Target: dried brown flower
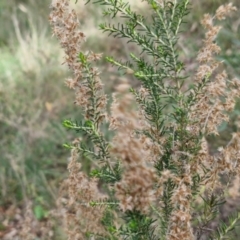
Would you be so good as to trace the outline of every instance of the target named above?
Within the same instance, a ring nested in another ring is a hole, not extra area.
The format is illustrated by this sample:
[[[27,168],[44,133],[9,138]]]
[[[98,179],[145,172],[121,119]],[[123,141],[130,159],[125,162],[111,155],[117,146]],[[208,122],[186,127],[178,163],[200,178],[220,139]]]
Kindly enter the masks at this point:
[[[95,179],[89,179],[83,171],[81,171],[81,164],[77,162],[78,158],[77,147],[71,151],[72,152],[68,167],[70,174],[68,178],[63,183],[61,187],[61,195],[58,201],[58,209],[61,211],[57,214],[62,220],[64,224],[65,229],[68,234],[68,239],[74,239],[78,240],[85,239],[87,234],[97,234],[106,235],[105,229],[101,224],[101,220],[103,216],[105,209],[104,207],[96,206],[93,207],[91,204],[94,201],[99,202],[105,199],[106,196],[99,192],[98,187],[98,181]]]

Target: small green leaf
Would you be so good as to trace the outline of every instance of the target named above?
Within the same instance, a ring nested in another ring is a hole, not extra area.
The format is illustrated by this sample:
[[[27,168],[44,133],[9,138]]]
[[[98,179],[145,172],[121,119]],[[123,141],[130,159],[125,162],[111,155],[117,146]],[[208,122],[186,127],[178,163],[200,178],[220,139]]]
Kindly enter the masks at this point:
[[[144,73],[141,71],[137,72],[135,72],[134,75],[135,76],[140,78],[145,77]]]
[[[80,62],[84,65],[86,65],[87,61],[87,59],[85,55],[81,52],[80,51],[79,56]]]
[[[158,10],[156,9],[158,8],[156,3],[154,2],[153,1],[151,5],[154,10]]]
[[[65,143],[64,145],[63,143],[63,147],[67,148],[68,149],[72,149],[73,147],[69,144]]]
[[[135,220],[131,220],[129,223],[129,226],[131,230],[136,230],[138,225],[136,221]]]
[[[115,233],[116,231],[116,227],[114,226],[110,226],[107,228],[110,233]]]
[[[95,177],[99,176],[100,172],[99,170],[95,169],[91,171],[90,175],[91,177]]]
[[[93,128],[94,125],[92,121],[91,120],[87,120],[86,122],[85,120],[84,126],[86,127]]]
[[[39,220],[41,220],[45,217],[46,213],[42,206],[40,205],[36,205],[34,208],[34,213],[35,217]]]
[[[93,207],[97,205],[98,204],[94,201],[90,201],[89,204],[89,205]]]
[[[111,57],[106,57],[106,60],[110,63],[114,63],[114,59]]]
[[[72,128],[73,126],[73,125],[72,121],[68,120],[64,120],[63,122],[63,126],[67,128]]]

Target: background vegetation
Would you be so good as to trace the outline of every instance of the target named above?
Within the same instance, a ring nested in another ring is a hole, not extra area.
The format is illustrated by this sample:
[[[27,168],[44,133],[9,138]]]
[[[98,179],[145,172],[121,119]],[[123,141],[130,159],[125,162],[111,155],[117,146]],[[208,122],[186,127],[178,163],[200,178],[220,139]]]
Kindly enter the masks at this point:
[[[0,2],[0,20],[1,24],[0,35],[0,154],[0,239],[9,237],[13,230],[19,231],[22,227],[23,221],[26,217],[23,212],[27,204],[31,203],[30,207],[33,211],[34,218],[42,224],[50,217],[51,210],[55,208],[55,204],[58,192],[58,186],[67,173],[67,160],[70,152],[61,145],[74,138],[73,134],[66,131],[62,126],[61,122],[74,114],[76,119],[81,119],[81,114],[73,103],[74,97],[71,91],[64,86],[64,79],[70,74],[65,67],[59,67],[63,60],[63,54],[56,39],[52,37],[48,20],[50,0],[37,1],[33,0],[9,0]],[[127,53],[132,48],[124,40],[109,38],[97,30],[97,25],[102,22],[101,17],[101,10],[92,5],[83,8],[83,4],[80,0],[76,6],[83,29],[88,38],[87,44],[89,49],[109,55],[115,55],[119,58],[127,58]],[[200,24],[200,20],[203,14],[209,12],[214,12],[219,5],[228,2],[227,0],[194,0],[192,4],[193,10],[186,20],[185,29],[180,40],[182,46],[181,55],[191,73],[196,69],[193,62],[201,45],[203,37],[203,30]],[[221,57],[231,74],[240,77],[240,23],[239,14],[235,14],[236,17],[227,22],[225,28],[221,32],[217,40],[223,49]],[[229,140],[239,121],[240,104],[231,117],[229,126],[225,125],[221,126],[222,134],[221,142],[216,142],[213,137],[209,140],[212,152]],[[103,73],[102,79],[105,83],[107,91],[113,90],[116,83],[122,78],[132,76],[123,76],[103,60],[100,68]],[[60,239],[58,235],[59,230],[55,228],[53,232],[48,233],[50,239]],[[228,211],[234,211],[238,206],[236,201],[230,201]],[[132,0],[135,7],[141,9],[142,3]],[[233,0],[234,5],[240,7],[239,0]],[[37,236],[41,239],[47,239],[40,236],[44,233],[38,232]]]

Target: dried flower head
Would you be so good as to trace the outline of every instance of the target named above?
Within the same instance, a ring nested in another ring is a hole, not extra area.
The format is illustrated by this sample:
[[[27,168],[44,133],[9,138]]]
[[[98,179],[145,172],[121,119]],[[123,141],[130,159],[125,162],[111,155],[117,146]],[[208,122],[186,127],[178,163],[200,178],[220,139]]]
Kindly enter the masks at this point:
[[[97,234],[106,235],[106,232],[104,228],[101,224],[101,220],[103,216],[105,209],[104,207],[94,206],[93,208],[92,204],[94,201],[98,202],[104,200],[106,196],[99,192],[98,187],[98,181],[95,179],[89,179],[84,172],[81,171],[81,165],[78,161],[78,152],[77,148],[73,148],[71,153],[71,157],[68,165],[68,169],[70,174],[68,178],[63,183],[61,187],[61,195],[58,201],[58,208],[60,211],[57,215],[62,219],[65,230],[68,234],[68,239],[85,239],[87,234]]]
[[[222,5],[217,9],[215,17],[219,20],[223,20],[227,17],[226,16],[231,14],[232,12],[237,10],[238,9],[234,6],[233,5],[232,3],[228,3],[230,4]]]

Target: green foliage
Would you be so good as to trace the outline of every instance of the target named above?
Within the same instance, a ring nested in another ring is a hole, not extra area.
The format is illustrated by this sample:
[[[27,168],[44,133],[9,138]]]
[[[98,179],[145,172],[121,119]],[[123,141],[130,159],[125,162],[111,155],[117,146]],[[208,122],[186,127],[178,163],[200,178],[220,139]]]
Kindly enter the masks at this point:
[[[211,234],[214,236],[209,238],[211,239],[209,240],[213,240],[215,239],[219,240],[224,239],[228,239],[229,233],[231,233],[236,226],[238,222],[240,219],[240,214],[239,212],[235,214],[234,214],[228,218],[228,223],[221,222],[219,228],[218,226],[217,230],[215,234]]]
[[[143,239],[155,240],[160,239],[154,233],[154,227],[151,225],[156,221],[144,215],[137,211],[127,211],[124,216],[125,224],[121,226],[119,230],[119,234],[123,239],[128,240],[145,240]]]
[[[34,211],[33,209],[36,219],[41,220],[45,217],[46,217],[47,213],[41,205],[37,205],[34,207]]]

